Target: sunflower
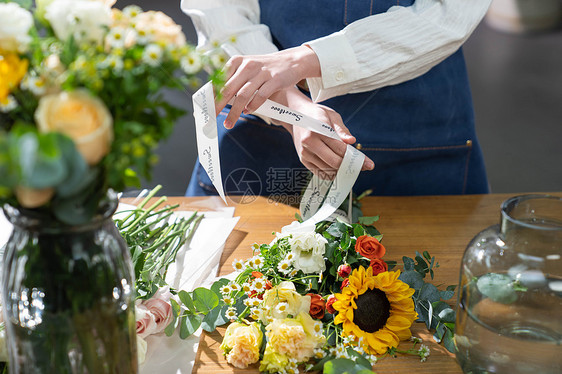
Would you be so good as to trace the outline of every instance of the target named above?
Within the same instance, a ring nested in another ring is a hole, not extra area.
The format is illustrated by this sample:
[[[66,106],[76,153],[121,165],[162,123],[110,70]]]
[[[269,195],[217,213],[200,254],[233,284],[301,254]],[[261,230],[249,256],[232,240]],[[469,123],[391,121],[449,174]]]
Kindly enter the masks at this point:
[[[355,336],[362,344],[365,351],[370,354],[384,354],[388,348],[397,346],[400,340],[407,340],[411,335],[410,328],[413,322],[417,318],[412,297],[415,291],[406,284],[398,279],[400,272],[396,271],[390,272],[386,271],[374,276],[371,267],[365,268],[361,266],[353,271],[349,278],[349,284],[340,293],[335,295],[336,299],[332,306],[339,312],[333,321],[337,324],[343,324],[343,332],[345,336]]]

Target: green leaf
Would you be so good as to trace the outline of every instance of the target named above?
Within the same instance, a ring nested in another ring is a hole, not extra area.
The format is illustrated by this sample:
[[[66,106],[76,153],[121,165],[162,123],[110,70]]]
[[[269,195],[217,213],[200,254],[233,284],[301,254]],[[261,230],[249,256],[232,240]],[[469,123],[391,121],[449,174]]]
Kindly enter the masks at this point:
[[[512,280],[508,275],[495,273],[489,273],[479,278],[477,282],[477,287],[480,292],[494,301],[504,304],[509,304],[515,302],[517,299],[517,295],[512,285]]]
[[[451,299],[454,295],[454,291],[448,290],[444,290],[446,291],[440,291],[440,296],[442,300],[447,300]]]
[[[34,132],[27,132],[20,136],[16,145],[19,156],[17,160],[22,179],[21,184],[28,187],[40,189],[45,188],[54,187],[61,183],[68,175],[68,171],[58,149],[58,141],[62,135],[53,133],[45,134],[38,134]]]
[[[216,293],[218,297],[219,295],[219,299],[222,299],[222,293],[221,295],[220,289],[224,286],[230,283],[230,280],[229,280],[225,278],[221,278],[213,283],[211,286],[211,290]]]
[[[191,312],[194,313],[197,311],[195,306],[193,300],[188,292],[183,290],[178,291],[178,296],[183,305]]]
[[[340,243],[340,248],[341,246],[342,251],[346,252],[350,247],[351,241],[350,237],[347,231],[345,231],[342,235]]]
[[[403,255],[402,261],[403,259],[404,267],[404,271],[410,271],[414,270],[415,264],[414,260],[408,257],[404,256]]]
[[[379,220],[379,216],[375,216],[367,217],[369,216],[358,217],[358,222],[363,225],[368,226],[373,224]]]
[[[222,305],[224,306],[219,305],[213,309],[204,317],[201,325],[203,329],[208,332],[211,332],[215,331],[217,326],[223,325],[229,322],[225,315],[227,308],[228,310],[228,305]]]
[[[343,234],[343,233],[348,231],[347,230],[348,226],[343,222],[339,220],[337,220],[325,231],[329,234],[336,238],[340,238]]]
[[[353,224],[353,233],[356,238],[362,236],[366,234],[365,230],[362,225],[357,224]]]
[[[327,361],[324,365],[323,374],[357,374],[372,373],[371,367],[365,367],[361,365],[356,363],[349,359],[338,358],[330,361]]]
[[[193,334],[201,325],[201,319],[199,316],[191,314],[181,316],[180,321],[180,333],[179,335],[181,339],[185,339]]]
[[[454,340],[454,336],[453,332],[449,329],[446,329],[444,336],[443,334],[442,344],[448,351],[452,353],[456,353],[456,348]]]
[[[451,308],[447,308],[449,309],[445,309],[438,314],[439,318],[440,318],[442,323],[454,323],[456,320],[456,315],[455,311]]]
[[[419,273],[413,270],[408,270],[410,271],[405,271],[400,274],[399,279],[410,286],[412,288],[416,290],[418,290],[422,287],[424,283],[423,278]]]
[[[170,299],[170,303],[172,307],[172,313],[173,319],[170,323],[165,329],[164,331],[166,335],[167,336],[171,336],[174,332],[177,325],[177,322],[179,314],[181,310],[180,306],[174,299]]]
[[[194,305],[199,312],[203,314],[206,314],[218,305],[219,301],[219,297],[212,291],[206,288],[198,287],[193,292],[193,299]]]

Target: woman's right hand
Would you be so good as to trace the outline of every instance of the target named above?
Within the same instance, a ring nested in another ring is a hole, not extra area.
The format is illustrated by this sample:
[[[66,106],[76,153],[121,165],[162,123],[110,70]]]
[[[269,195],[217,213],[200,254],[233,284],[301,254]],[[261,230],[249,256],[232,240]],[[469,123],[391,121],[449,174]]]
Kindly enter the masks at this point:
[[[284,127],[292,134],[294,145],[300,160],[304,166],[320,177],[330,180],[334,178],[345,154],[348,144],[353,144],[357,141],[344,124],[340,115],[335,111],[329,107],[312,102],[309,98],[300,92],[295,87],[273,95],[272,99],[288,106],[293,109],[332,126],[342,140],[337,140],[297,126],[292,126],[284,123],[276,122]],[[375,167],[372,160],[366,157],[363,165],[362,170],[371,170]]]

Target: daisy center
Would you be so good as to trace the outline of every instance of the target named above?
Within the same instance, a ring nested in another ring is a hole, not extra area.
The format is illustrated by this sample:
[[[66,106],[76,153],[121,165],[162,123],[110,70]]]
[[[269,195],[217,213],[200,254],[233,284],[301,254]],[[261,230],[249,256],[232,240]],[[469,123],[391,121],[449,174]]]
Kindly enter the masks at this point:
[[[385,324],[390,315],[390,304],[384,292],[378,289],[368,289],[367,291],[357,297],[356,301],[357,308],[354,312],[353,322],[362,330],[369,333],[375,332],[381,329]]]

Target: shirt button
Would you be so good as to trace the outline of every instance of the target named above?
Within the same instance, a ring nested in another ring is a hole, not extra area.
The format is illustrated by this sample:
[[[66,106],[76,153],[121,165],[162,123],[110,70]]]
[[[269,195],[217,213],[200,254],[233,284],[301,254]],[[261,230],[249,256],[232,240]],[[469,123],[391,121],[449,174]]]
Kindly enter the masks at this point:
[[[364,147],[359,143],[358,143],[355,145],[356,149],[360,150]]]
[[[344,74],[343,71],[338,71],[335,75],[335,79],[338,81],[340,81],[344,78]]]

